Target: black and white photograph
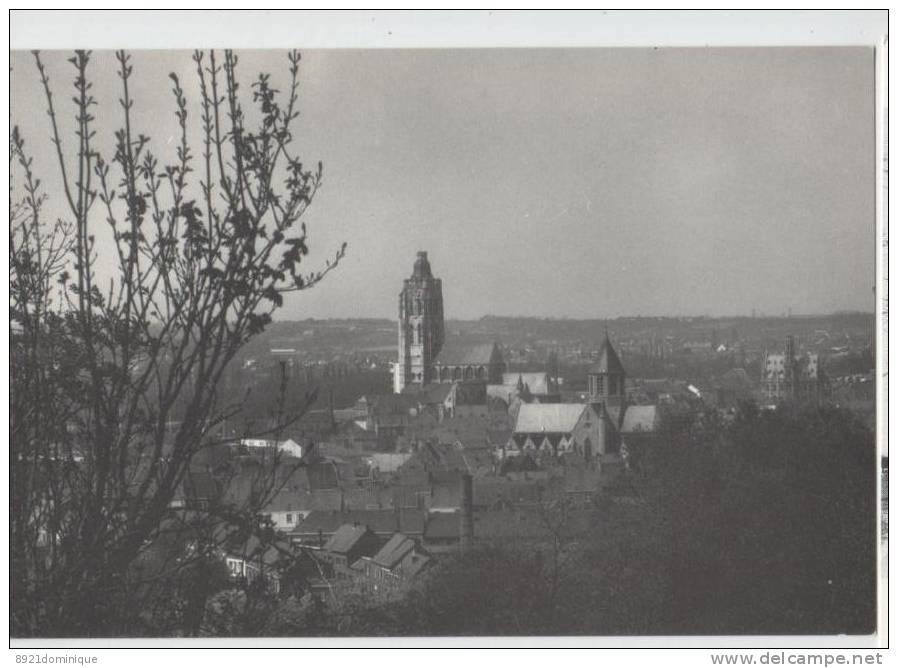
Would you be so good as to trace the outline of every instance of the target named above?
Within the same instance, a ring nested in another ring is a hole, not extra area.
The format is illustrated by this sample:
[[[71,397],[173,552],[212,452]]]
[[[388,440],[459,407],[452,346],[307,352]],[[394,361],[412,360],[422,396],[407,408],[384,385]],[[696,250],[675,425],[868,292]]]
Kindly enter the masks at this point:
[[[213,23],[297,24],[295,42],[284,45],[286,28],[229,41],[199,31],[195,43],[147,48],[140,39],[88,39],[75,30],[58,46],[14,42],[9,54],[9,630],[11,647],[84,647],[97,640],[151,647],[218,646],[241,639],[247,646],[365,646],[366,639],[475,647],[565,642],[626,647],[661,638],[776,647],[781,637],[803,638],[799,646],[863,647],[862,664],[887,645],[887,110],[883,95],[888,12],[865,12],[580,12],[569,18],[558,12],[210,12]],[[803,21],[879,27],[877,42],[848,38],[827,43],[716,42],[700,21],[757,26]],[[622,19],[695,30],[669,41],[526,41],[564,21],[596,29]],[[148,22],[203,23],[205,12],[143,12]],[[459,37],[465,24],[494,30],[495,42],[470,44]],[[56,11],[30,11],[18,19],[60,25]],[[104,11],[67,18],[101,25]],[[359,45],[344,41],[358,23]]]

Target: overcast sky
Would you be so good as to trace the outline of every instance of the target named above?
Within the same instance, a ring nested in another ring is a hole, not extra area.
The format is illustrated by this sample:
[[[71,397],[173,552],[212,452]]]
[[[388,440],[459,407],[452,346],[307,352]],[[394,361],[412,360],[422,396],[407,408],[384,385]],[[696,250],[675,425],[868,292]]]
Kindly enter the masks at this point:
[[[874,114],[872,49],[719,49],[448,50],[304,51],[298,145],[306,163],[323,160],[326,180],[307,216],[314,258],[323,262],[344,239],[350,243],[345,263],[314,290],[289,297],[278,318],[396,317],[397,295],[418,250],[428,250],[434,272],[442,279],[447,317],[474,318],[485,314],[585,317],[683,314],[816,313],[847,309],[872,311],[874,274]],[[156,153],[173,152],[174,120],[167,73],[180,72],[189,98],[197,95],[188,52],[139,52],[134,55],[137,129],[152,136]],[[29,53],[11,55],[11,115],[22,128],[54,203],[60,205],[39,85]],[[118,122],[112,54],[97,53],[93,62],[99,138],[108,145]],[[243,76],[270,70],[281,83],[287,67],[284,52],[242,52]],[[59,106],[71,95],[61,87],[72,79],[64,54],[45,53]]]

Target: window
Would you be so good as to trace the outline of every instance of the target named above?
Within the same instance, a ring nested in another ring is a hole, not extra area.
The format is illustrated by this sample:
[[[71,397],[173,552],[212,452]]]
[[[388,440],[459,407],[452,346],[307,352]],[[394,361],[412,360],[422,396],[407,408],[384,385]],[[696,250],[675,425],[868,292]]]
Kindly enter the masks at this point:
[[[287,524],[292,524],[293,520],[293,516],[291,513],[287,513],[286,516],[286,520]]]

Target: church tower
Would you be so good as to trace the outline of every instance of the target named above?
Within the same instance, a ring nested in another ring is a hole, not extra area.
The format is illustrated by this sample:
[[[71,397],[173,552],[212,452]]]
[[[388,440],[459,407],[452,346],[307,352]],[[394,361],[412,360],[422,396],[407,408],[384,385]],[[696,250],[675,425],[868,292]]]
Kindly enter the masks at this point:
[[[414,383],[422,385],[433,381],[433,363],[442,348],[444,340],[444,324],[441,280],[433,276],[426,252],[418,251],[412,276],[405,280],[399,299],[398,351],[399,359],[394,371],[394,392],[399,393],[408,385]]]
[[[625,402],[625,370],[606,332],[597,363],[590,367],[587,373],[588,381],[588,390],[590,403],[600,403],[607,407],[621,407]]]

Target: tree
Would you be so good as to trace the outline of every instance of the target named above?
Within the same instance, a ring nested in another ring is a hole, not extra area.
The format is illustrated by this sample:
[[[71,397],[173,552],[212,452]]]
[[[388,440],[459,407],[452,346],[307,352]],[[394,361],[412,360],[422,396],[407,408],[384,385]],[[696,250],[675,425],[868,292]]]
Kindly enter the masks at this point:
[[[45,99],[60,185],[57,192],[45,193],[19,129],[10,132],[10,406],[11,632],[18,636],[126,633],[134,612],[132,568],[172,512],[171,503],[196,454],[215,444],[217,428],[237,407],[221,403],[216,389],[230,361],[246,342],[265,329],[287,292],[307,290],[317,284],[344,257],[345,243],[321,270],[303,273],[309,242],[303,216],[322,183],[322,165],[309,169],[293,151],[293,126],[298,116],[299,52],[288,53],[289,86],[284,94],[273,87],[269,74],[259,74],[246,94],[239,86],[237,54],[196,51],[193,55],[201,113],[196,122],[188,112],[187,91],[177,75],[170,74],[174,114],[180,130],[174,157],[166,159],[153,153],[151,138],[136,127],[132,56],[116,51],[119,123],[112,152],[101,151],[90,75],[91,51],[77,51],[71,58],[75,128],[73,136],[65,136],[53,84],[40,52],[32,54]],[[251,522],[266,496],[265,485],[250,503],[208,511]],[[43,217],[49,196],[67,212],[52,224]],[[277,405],[278,426],[290,420],[293,407]],[[195,129],[202,140],[198,159],[191,144]]]

